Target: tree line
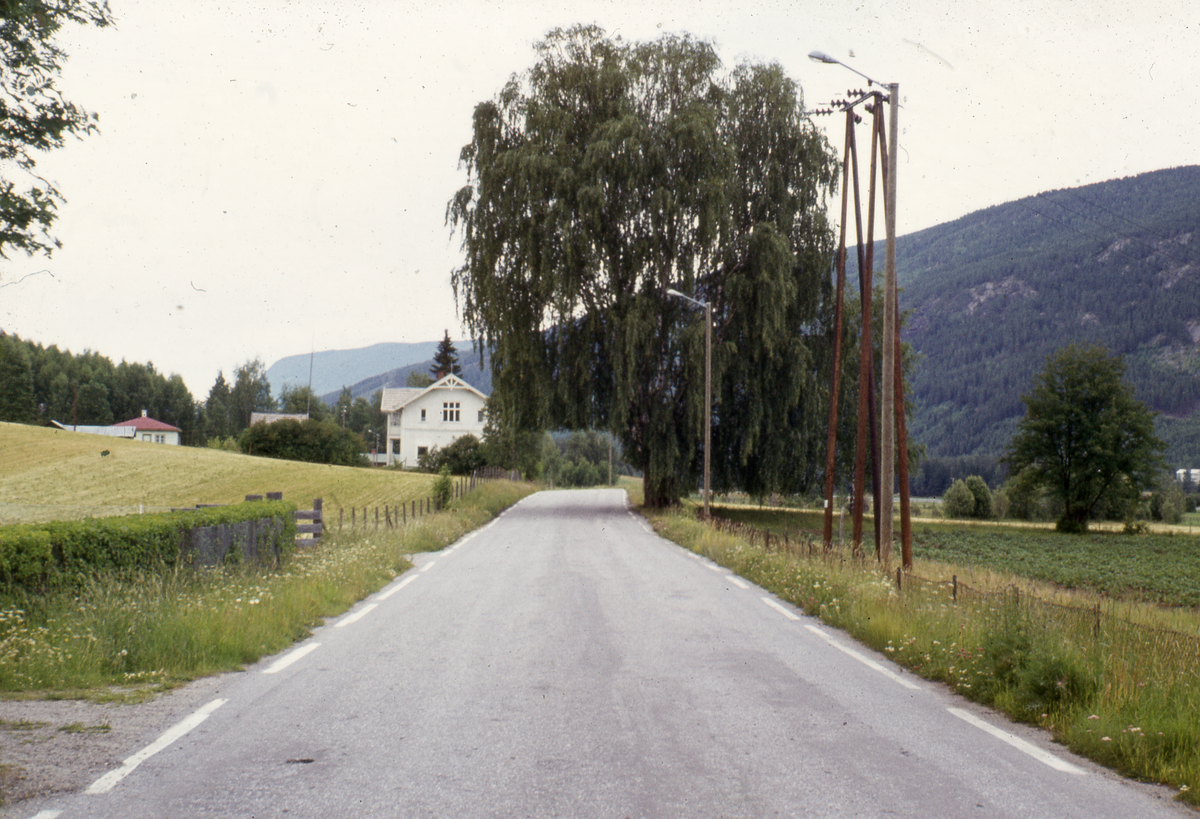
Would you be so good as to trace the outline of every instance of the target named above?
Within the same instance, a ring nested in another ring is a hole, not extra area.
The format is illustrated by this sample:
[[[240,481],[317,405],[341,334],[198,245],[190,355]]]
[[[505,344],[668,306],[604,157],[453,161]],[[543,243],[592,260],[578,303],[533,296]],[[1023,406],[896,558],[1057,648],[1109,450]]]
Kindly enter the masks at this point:
[[[365,437],[369,432],[383,434],[387,420],[379,409],[381,396],[352,398],[349,388],[344,387],[333,407],[328,405],[307,386],[286,385],[276,399],[262,362],[255,358],[235,368],[230,380],[220,371],[203,402],[197,402],[179,375],[158,372],[153,363],[122,362],[114,364],[110,358],[90,350],[77,354],[0,332],[0,421],[43,425],[55,421],[65,425],[104,426],[139,417],[144,410],[148,416],[180,428],[184,445],[199,446],[220,441],[231,447],[249,426],[252,412],[308,413],[314,421],[327,422]]]

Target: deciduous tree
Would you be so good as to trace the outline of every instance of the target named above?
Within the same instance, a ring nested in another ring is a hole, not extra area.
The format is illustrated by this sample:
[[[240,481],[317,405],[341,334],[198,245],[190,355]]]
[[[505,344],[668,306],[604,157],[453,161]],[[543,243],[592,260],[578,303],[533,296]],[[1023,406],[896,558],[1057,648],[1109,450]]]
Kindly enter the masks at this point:
[[[56,35],[64,24],[73,23],[103,27],[113,22],[106,0],[0,0],[0,185],[0,258],[7,258],[11,247],[32,254],[39,251],[48,255],[60,244],[49,232],[64,197],[53,184],[37,172],[35,155],[62,146],[67,136],[81,137],[96,130],[96,116],[64,98],[55,85],[67,56],[56,42]]]
[[[1161,453],[1165,445],[1154,435],[1154,414],[1133,397],[1133,389],[1122,381],[1124,362],[1101,347],[1070,345],[1050,357],[1043,372],[1036,377],[1032,391],[1023,397],[1027,409],[1004,459],[1012,475],[1024,471],[1025,478],[1045,487],[1064,509],[1058,528],[1067,531],[1084,531],[1102,501],[1112,501],[1114,493],[1133,497],[1155,486],[1164,467]]]
[[[714,485],[762,492],[798,489],[809,473],[796,465],[822,447],[821,422],[826,399],[813,346],[824,343],[831,237],[824,199],[835,180],[835,160],[828,144],[804,114],[799,88],[777,65],[743,64],[726,74],[711,44],[685,36],[665,36],[651,43],[628,43],[591,25],[553,31],[537,46],[537,64],[475,109],[473,138],[460,155],[469,180],[448,205],[448,221],[462,237],[465,260],[452,279],[465,320],[478,344],[492,353],[494,407],[510,417],[502,425],[524,430],[608,428],[621,437],[626,458],[644,473],[647,504],[670,504],[695,485],[703,457],[704,328],[691,307],[666,293],[672,287],[713,305]]]

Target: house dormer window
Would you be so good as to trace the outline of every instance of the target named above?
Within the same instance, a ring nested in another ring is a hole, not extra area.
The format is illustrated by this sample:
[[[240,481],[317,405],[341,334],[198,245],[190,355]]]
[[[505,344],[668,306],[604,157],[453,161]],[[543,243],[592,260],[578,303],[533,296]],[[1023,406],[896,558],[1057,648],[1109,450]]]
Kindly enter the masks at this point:
[[[459,422],[461,418],[460,402],[443,402],[443,422]]]
[[[420,419],[423,423],[426,419],[426,409],[421,409],[420,415]]]

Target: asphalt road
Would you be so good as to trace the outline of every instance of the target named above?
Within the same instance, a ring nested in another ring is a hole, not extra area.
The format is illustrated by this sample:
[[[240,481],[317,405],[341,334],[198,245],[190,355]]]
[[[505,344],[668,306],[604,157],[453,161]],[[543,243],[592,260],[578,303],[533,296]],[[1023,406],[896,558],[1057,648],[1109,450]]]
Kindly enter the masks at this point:
[[[642,519],[627,511],[624,492],[545,492],[528,498],[490,525],[441,553],[418,556],[417,567],[290,651],[222,679],[211,702],[88,788],[36,814],[41,819],[87,817],[695,817],[1195,817],[1161,790],[1133,784],[1073,756],[1033,729],[1014,725],[906,672],[744,581],[652,534]]]

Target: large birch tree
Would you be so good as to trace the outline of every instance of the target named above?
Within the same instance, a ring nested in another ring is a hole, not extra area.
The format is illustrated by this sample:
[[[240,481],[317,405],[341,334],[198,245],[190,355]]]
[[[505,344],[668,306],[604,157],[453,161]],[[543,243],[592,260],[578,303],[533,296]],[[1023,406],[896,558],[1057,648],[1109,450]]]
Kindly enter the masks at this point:
[[[461,312],[478,346],[492,352],[493,400],[519,429],[608,428],[620,437],[628,460],[643,471],[646,503],[668,505],[696,486],[703,455],[704,314],[666,292],[671,287],[713,306],[713,487],[743,489],[756,494],[804,489],[819,471],[809,461],[822,458],[830,294],[828,273],[834,244],[824,207],[838,170],[833,150],[805,116],[799,86],[776,65],[744,63],[726,72],[710,43],[671,34],[649,43],[624,42],[591,25],[551,31],[536,47],[536,63],[475,109],[472,140],[460,153],[468,180],[448,204],[447,220],[461,238],[465,261],[452,277]]]

